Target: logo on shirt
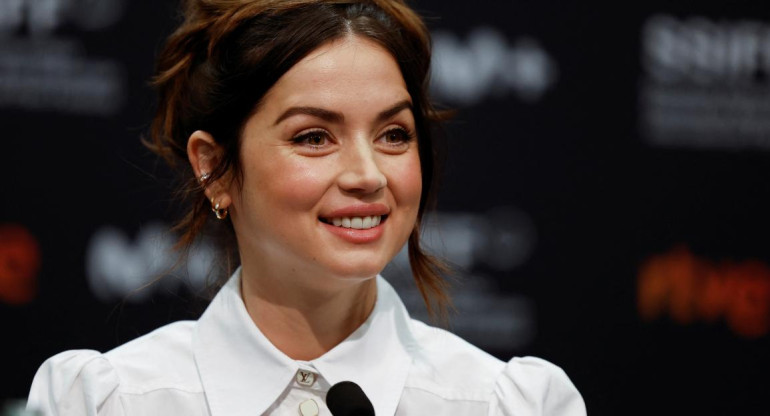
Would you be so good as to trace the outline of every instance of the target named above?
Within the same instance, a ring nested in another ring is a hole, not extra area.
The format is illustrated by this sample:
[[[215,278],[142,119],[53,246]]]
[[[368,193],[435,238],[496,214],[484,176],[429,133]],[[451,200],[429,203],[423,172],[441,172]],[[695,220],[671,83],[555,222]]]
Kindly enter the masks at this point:
[[[296,375],[296,381],[300,384],[304,386],[311,386],[315,382],[316,376],[313,372],[303,370],[299,370]]]

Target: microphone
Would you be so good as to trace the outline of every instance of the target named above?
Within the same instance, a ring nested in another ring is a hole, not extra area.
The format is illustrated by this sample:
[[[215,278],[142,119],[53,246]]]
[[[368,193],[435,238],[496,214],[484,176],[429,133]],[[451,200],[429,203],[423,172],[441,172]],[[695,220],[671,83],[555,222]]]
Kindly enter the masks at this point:
[[[356,383],[349,381],[342,381],[332,386],[327,393],[326,398],[326,403],[333,416],[374,416],[375,412],[372,404],[361,388]]]

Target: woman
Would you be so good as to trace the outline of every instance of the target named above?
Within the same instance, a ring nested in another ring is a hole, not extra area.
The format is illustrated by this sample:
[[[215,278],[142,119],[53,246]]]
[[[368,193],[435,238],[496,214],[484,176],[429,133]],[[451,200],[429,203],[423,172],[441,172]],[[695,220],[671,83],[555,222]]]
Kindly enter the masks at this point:
[[[290,415],[339,414],[329,389],[347,380],[359,386],[378,415],[584,415],[582,399],[562,370],[537,358],[517,358],[506,364],[442,330],[410,320],[396,293],[378,274],[408,240],[412,271],[430,310],[441,312],[446,302],[437,262],[419,249],[419,223],[433,190],[435,146],[428,125],[437,118],[425,96],[430,55],[428,34],[421,20],[400,0],[193,0],[186,3],[184,23],[170,38],[159,59],[157,80],[161,101],[153,126],[152,147],[187,175],[187,194],[193,201],[193,210],[182,222],[183,244],[191,244],[209,218],[216,217],[220,230],[231,231],[240,265],[198,321],[173,323],[102,355],[94,351],[67,351],[51,358],[41,367],[33,383],[28,406],[53,414],[123,415],[152,414],[232,416],[249,414]],[[365,399],[344,394],[335,400],[345,405]]]

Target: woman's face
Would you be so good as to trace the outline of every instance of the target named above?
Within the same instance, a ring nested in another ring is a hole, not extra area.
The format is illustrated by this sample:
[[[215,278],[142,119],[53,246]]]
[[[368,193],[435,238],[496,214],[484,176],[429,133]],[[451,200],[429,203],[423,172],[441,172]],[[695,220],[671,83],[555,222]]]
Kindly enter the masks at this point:
[[[321,46],[291,68],[266,94],[257,112],[247,120],[242,138],[241,159],[243,170],[242,188],[232,185],[227,192],[233,201],[230,209],[243,264],[258,273],[283,273],[351,279],[371,278],[379,273],[404,245],[415,223],[421,195],[421,172],[411,99],[396,61],[385,49],[364,38],[351,36]]]

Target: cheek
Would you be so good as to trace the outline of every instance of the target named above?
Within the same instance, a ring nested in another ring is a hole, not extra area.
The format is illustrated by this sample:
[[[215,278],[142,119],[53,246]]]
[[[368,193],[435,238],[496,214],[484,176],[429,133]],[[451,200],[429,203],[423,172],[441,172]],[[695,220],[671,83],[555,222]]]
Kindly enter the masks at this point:
[[[393,163],[389,170],[388,183],[394,194],[395,199],[400,206],[404,206],[414,210],[416,215],[420,200],[422,189],[422,176],[419,158],[416,151],[411,154]]]
[[[252,206],[247,208],[258,212],[273,209],[282,212],[298,210],[308,210],[314,207],[324,194],[328,186],[329,179],[324,174],[325,170],[311,159],[307,159],[287,157],[263,158],[260,165],[244,166],[244,175],[243,202]]]

